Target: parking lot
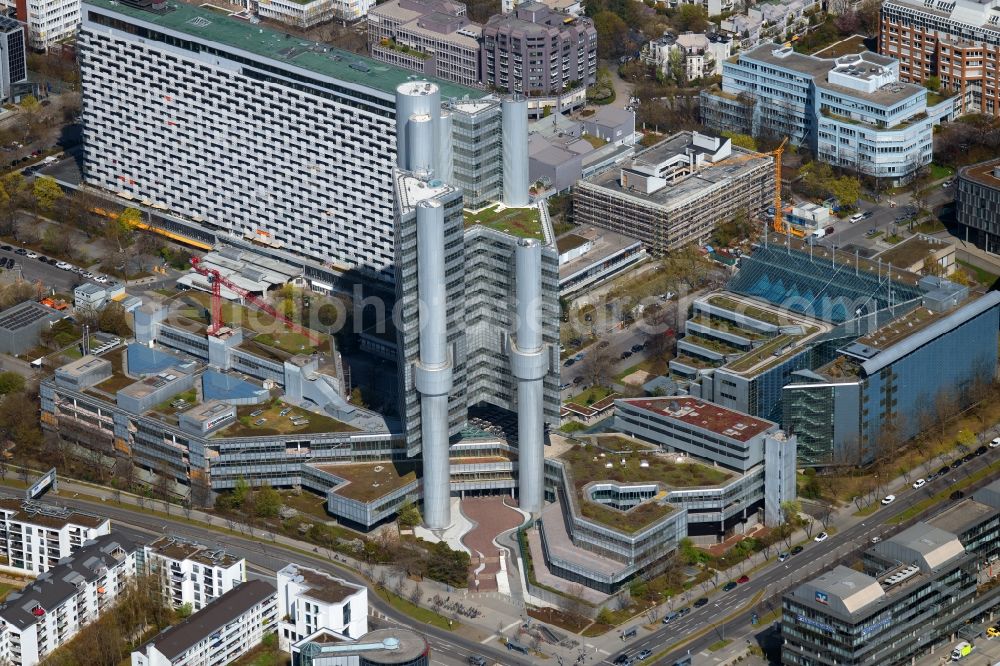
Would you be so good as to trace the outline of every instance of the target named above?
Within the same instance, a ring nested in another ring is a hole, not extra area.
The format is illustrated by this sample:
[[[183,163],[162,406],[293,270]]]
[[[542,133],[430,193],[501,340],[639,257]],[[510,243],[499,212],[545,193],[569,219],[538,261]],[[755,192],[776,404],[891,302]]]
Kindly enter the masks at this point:
[[[1000,664],[1000,638],[987,639],[985,636],[969,642],[974,646],[973,651],[967,656],[956,662],[951,661],[951,650],[961,641],[958,639],[943,643],[936,647],[934,652],[916,660],[915,666],[939,666],[944,663],[955,663],[964,666],[995,666]],[[994,617],[994,623],[1000,620]]]

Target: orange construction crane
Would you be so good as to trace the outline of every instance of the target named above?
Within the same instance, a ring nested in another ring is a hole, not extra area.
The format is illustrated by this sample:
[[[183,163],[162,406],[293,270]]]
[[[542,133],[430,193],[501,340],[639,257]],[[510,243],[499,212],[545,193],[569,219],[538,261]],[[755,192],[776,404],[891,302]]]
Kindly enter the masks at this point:
[[[207,330],[209,335],[215,335],[220,331],[224,324],[222,320],[221,287],[223,286],[232,291],[284,324],[290,329],[307,337],[313,345],[319,342],[319,336],[315,332],[296,323],[279,313],[269,304],[261,298],[223,277],[218,270],[204,266],[199,257],[192,257],[190,261],[193,269],[200,274],[208,278],[211,286],[211,323]]]
[[[720,166],[742,162],[761,157],[770,157],[774,158],[775,182],[774,199],[773,203],[775,211],[774,215],[773,230],[779,233],[789,233],[798,237],[804,237],[804,232],[784,222],[783,218],[781,189],[782,185],[782,156],[787,141],[786,137],[777,148],[768,152],[752,151],[754,155],[746,156],[745,155],[727,158],[704,166],[709,167]]]

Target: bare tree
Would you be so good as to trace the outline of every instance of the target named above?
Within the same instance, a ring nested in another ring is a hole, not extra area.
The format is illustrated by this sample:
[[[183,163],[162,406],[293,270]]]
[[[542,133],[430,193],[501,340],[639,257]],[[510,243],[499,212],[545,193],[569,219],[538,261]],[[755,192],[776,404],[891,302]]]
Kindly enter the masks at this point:
[[[661,607],[657,604],[654,603],[644,611],[644,616],[648,624],[655,624],[659,620],[661,613]]]

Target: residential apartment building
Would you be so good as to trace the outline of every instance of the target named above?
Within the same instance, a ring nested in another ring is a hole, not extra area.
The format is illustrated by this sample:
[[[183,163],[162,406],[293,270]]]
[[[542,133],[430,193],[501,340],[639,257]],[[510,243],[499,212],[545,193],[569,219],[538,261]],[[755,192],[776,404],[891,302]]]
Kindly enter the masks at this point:
[[[13,18],[0,15],[0,102],[8,101],[12,94],[12,86],[27,80],[25,27]]]
[[[773,158],[763,156],[754,158],[753,153],[732,145],[729,139],[698,132],[682,132],[638,153],[619,169],[610,170],[579,182],[573,192],[574,213],[577,223],[597,226],[639,239],[650,251],[658,254],[707,240],[717,224],[728,221],[742,212],[753,216],[763,211],[773,202],[774,186]]]
[[[366,280],[389,283],[393,280],[392,171],[396,149],[396,87],[412,76],[409,72],[319,44],[304,46],[279,32],[184,3],[158,4],[145,7],[109,0],[86,2],[78,46],[81,63],[86,182],[106,190],[165,207],[197,229],[207,229],[221,237],[256,238],[265,230],[272,246],[285,247],[310,261],[328,285],[348,270]],[[442,98],[481,97],[482,92],[440,81]],[[235,180],[222,175],[239,172],[247,177]],[[252,53],[244,47],[252,39]]]
[[[321,630],[332,632],[357,639],[368,632],[367,617],[368,612],[367,587],[352,584],[319,571],[299,565],[290,564],[277,572],[277,608],[279,644],[283,650],[289,651],[291,645]]]
[[[58,43],[71,40],[75,35],[80,22],[81,12],[81,0],[0,0],[0,9],[13,10],[13,16],[26,28],[28,48],[35,51],[45,51]]]
[[[554,11],[542,3],[532,1],[517,5],[511,13],[492,16],[482,28],[482,61],[481,68],[484,84],[495,89],[532,97],[559,96],[566,92],[592,84],[596,80],[597,62],[597,33],[591,20],[583,17],[575,17]]]
[[[989,566],[981,550],[967,547],[955,533],[922,521],[868,549],[862,556],[863,572],[840,565],[785,594],[782,601],[782,664],[809,666],[833,664],[894,666],[909,664],[942,641],[957,636],[964,636],[970,622],[991,617],[1000,606],[1000,587],[994,582],[995,568]],[[979,521],[981,515],[963,521],[963,531],[969,533],[966,523]],[[985,520],[993,521],[996,511],[986,511]],[[995,541],[998,535],[994,528],[991,538]]]
[[[959,114],[980,113],[996,116],[1000,113],[1000,15],[994,2],[978,2],[974,0],[950,0],[944,3],[916,0],[888,0],[882,4],[879,49],[881,54],[900,60],[900,80],[923,85],[933,76],[939,78],[942,89],[955,95],[955,104]]]
[[[1000,252],[1000,216],[996,215],[1000,207],[1000,158],[960,168],[958,173],[955,194],[956,220],[960,227],[959,236],[992,254]]]
[[[712,34],[686,32],[676,36],[669,33],[644,45],[641,58],[648,64],[653,65],[666,76],[686,82],[722,73],[722,62],[729,58],[732,42],[729,37]]]
[[[364,18],[375,4],[375,0],[307,0],[300,2],[293,0],[266,0],[261,2],[250,3],[258,17],[285,23],[303,29],[307,29],[326,22],[333,21],[352,23]]]
[[[265,636],[274,632],[277,625],[277,597],[275,588],[271,583],[260,580],[252,580],[241,584],[210,602],[203,608],[180,623],[168,628],[131,653],[131,666],[224,666],[235,662],[242,656],[259,645]]]
[[[377,60],[467,86],[482,86],[480,41],[482,26],[467,18],[465,5],[451,0],[390,0],[371,9],[367,14],[368,42],[372,57]]]
[[[144,546],[144,564],[148,572],[157,576],[165,599],[174,609],[186,606],[197,612],[213,601],[247,580],[245,559],[236,557],[221,549],[212,549],[179,537],[164,536],[149,544]]]
[[[55,567],[61,559],[68,557],[80,549],[85,542],[110,533],[110,520],[64,507],[59,507],[32,501],[5,498],[0,500],[0,551],[5,559],[0,568],[16,572],[37,575]]]
[[[740,55],[736,61],[724,63],[721,90],[701,92],[702,121],[707,127],[779,139],[787,137],[791,144],[809,148],[818,160],[876,177],[903,182],[932,159],[932,131],[935,124],[954,115],[954,100],[947,99],[929,107],[927,90],[920,86],[899,81],[899,61],[868,52],[828,59],[797,53],[789,46],[766,43]]]
[[[21,666],[35,666],[56,649],[70,641],[81,629],[104,613],[126,589],[137,573],[137,561],[141,556],[141,545],[129,538],[118,533],[102,535],[86,543],[67,560],[48,571],[39,574],[36,580],[22,590],[10,593],[0,609],[0,661]]]

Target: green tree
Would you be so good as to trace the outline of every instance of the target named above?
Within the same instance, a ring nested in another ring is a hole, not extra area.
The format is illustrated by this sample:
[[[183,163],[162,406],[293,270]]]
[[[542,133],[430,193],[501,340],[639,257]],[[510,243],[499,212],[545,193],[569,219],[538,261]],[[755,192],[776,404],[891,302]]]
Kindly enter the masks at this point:
[[[402,527],[411,528],[421,523],[421,516],[417,507],[411,500],[406,500],[400,507],[398,514],[398,519],[399,523]]]
[[[925,87],[929,90],[935,92],[939,91],[941,86],[941,78],[935,75],[927,77],[925,81]]]
[[[35,179],[32,192],[37,210],[43,213],[48,213],[52,211],[56,204],[65,195],[55,179],[48,176],[40,176]]]
[[[828,181],[827,186],[829,193],[837,199],[842,207],[854,207],[861,195],[861,186],[858,180],[851,176],[845,176]]]
[[[598,56],[603,59],[617,58],[628,50],[630,42],[628,25],[617,15],[609,11],[602,11],[593,17],[594,24],[598,37]]]
[[[278,515],[282,503],[280,494],[272,487],[266,483],[255,492],[255,512],[258,518],[270,518]]]
[[[116,335],[123,338],[133,335],[130,323],[130,316],[123,308],[120,303],[111,301],[102,309],[98,318],[98,326],[99,330]]]
[[[752,136],[728,131],[724,131],[720,134],[725,137],[730,139],[733,145],[739,147],[749,150],[758,151],[757,141]]]
[[[23,376],[15,372],[6,371],[8,372],[0,372],[0,395],[6,395],[11,393],[23,391],[25,386],[25,380]]]
[[[74,248],[74,241],[73,236],[64,229],[55,225],[49,225],[43,234],[42,239],[42,247],[48,254],[63,256],[72,256],[72,252]]]
[[[709,25],[707,12],[704,6],[693,4],[682,4],[679,8],[675,17],[674,24],[678,31],[683,32],[689,31],[697,33],[704,33]]]
[[[193,612],[193,608],[191,603],[186,603],[178,607],[176,611],[177,617],[180,619],[185,619],[189,617]]]
[[[246,479],[241,476],[237,480],[231,494],[234,507],[240,507],[245,501],[250,493],[250,486]]]

